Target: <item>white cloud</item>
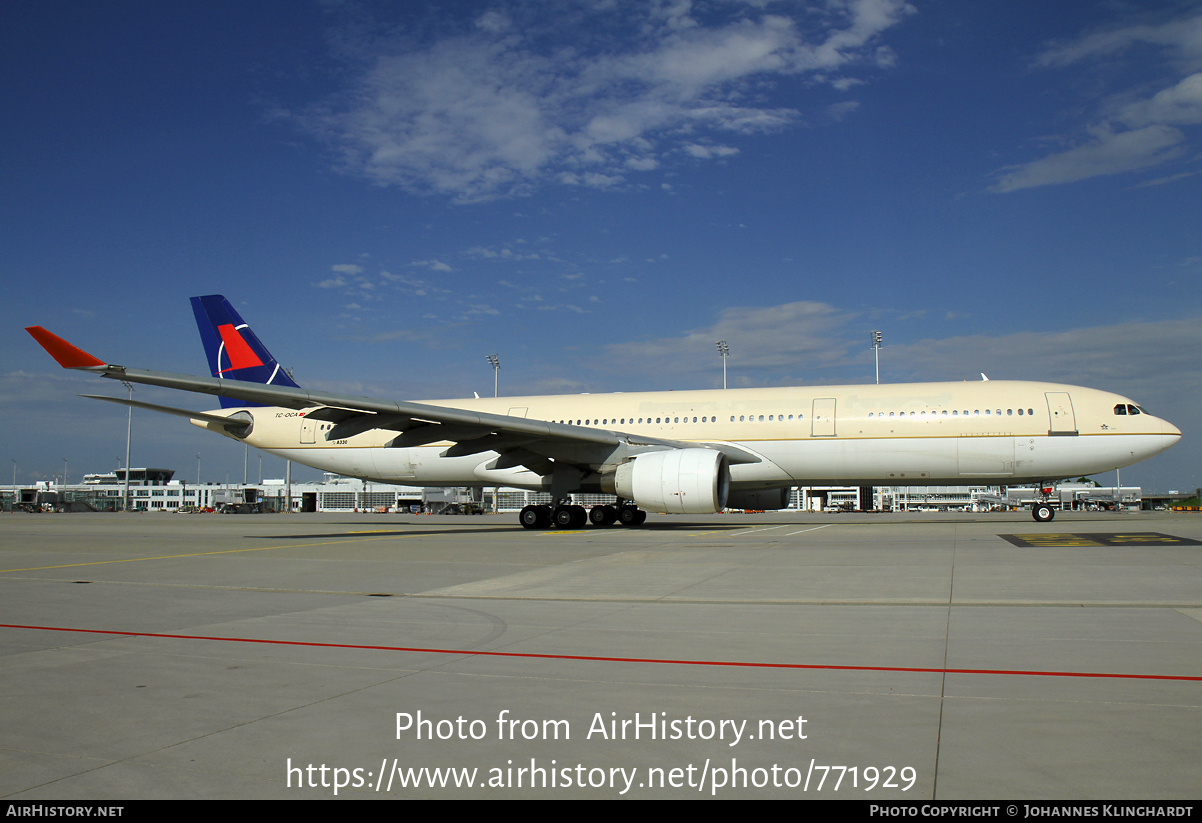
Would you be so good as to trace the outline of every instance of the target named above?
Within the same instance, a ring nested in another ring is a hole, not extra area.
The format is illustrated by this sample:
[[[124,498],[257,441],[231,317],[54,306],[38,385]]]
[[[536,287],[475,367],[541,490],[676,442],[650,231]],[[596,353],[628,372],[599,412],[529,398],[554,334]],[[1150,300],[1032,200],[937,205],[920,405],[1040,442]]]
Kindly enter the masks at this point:
[[[472,304],[464,313],[467,317],[486,315],[499,315],[500,311],[491,305],[479,304]]]
[[[735,155],[739,153],[739,149],[730,146],[720,145],[705,145],[693,143],[689,143],[681,147],[683,151],[693,157],[701,159],[709,159],[719,157],[726,157]]]
[[[1177,84],[1161,91],[1149,99],[1131,103],[1124,107],[1117,118],[1129,126],[1136,127],[1148,124],[1174,124],[1185,125],[1202,123],[1202,73],[1196,73],[1187,77]]]
[[[841,122],[853,113],[859,108],[860,103],[856,101],[845,101],[828,107],[828,114],[833,121],[837,122]]]
[[[994,335],[981,334],[891,343],[889,331],[881,358],[882,378],[890,382],[976,379],[982,370],[994,378],[1045,380],[1105,388],[1138,397],[1156,397],[1158,403],[1177,404],[1165,399],[1181,391],[1192,397],[1202,393],[1202,370],[1193,354],[1202,347],[1202,323],[1197,317],[1176,320],[1136,321],[1105,326]],[[732,385],[774,385],[822,382],[860,382],[872,376],[872,355],[868,343],[868,330],[881,321],[825,303],[801,301],[768,307],[734,307],[722,311],[714,323],[679,336],[611,344],[593,365],[599,371],[608,371],[618,362],[626,373],[635,362],[641,375],[667,375],[683,387],[721,385],[721,363],[714,342],[726,339],[730,349],[728,368]],[[1198,418],[1199,412],[1185,403],[1173,414],[1184,419]],[[958,321],[969,315],[950,311],[945,319]]]
[[[450,272],[454,270],[450,265],[436,259],[415,261],[410,265],[427,268],[433,271],[444,272]]]
[[[1160,164],[1181,154],[1180,144],[1185,140],[1185,135],[1176,128],[1160,125],[1155,125],[1130,131],[1114,132],[1108,129],[1099,129],[1093,141],[1084,145],[1034,161],[1002,176],[992,190],[996,192],[1007,192],[1039,186],[1069,183],[1098,176],[1128,172]]]
[[[902,0],[831,0],[820,10],[797,11],[790,16],[766,13],[762,3],[682,2],[673,3],[540,5],[485,12],[467,30],[419,44],[375,41],[358,49],[359,70],[342,94],[296,118],[340,149],[344,169],[381,184],[444,194],[463,202],[520,193],[548,180],[601,188],[616,186],[630,173],[654,169],[683,144],[698,145],[698,129],[750,134],[790,126],[799,119],[796,109],[761,104],[763,86],[751,95],[751,84],[801,74],[846,88],[851,81],[843,73],[858,65],[887,66],[892,53],[880,48],[879,37],[914,10]]]
[[[604,370],[615,364],[639,363],[639,370],[651,374],[666,374],[686,385],[695,385],[722,375],[714,341],[726,340],[730,348],[729,365],[743,370],[743,376],[754,370],[758,376],[766,370],[784,370],[786,374],[848,362],[847,344],[839,341],[853,314],[823,303],[799,301],[771,307],[734,307],[723,310],[714,324],[688,332],[685,336],[636,341],[608,346],[596,368]]]
[[[479,29],[495,33],[503,32],[511,28],[512,22],[509,17],[502,13],[497,11],[488,11],[475,20],[475,25]]]
[[[1190,17],[1153,24],[1142,24],[1120,27],[1094,32],[1070,42],[1053,45],[1037,58],[1037,64],[1043,66],[1060,67],[1091,58],[1109,57],[1137,45],[1151,45],[1166,50],[1186,71],[1202,67],[1202,13]]]
[[[1004,172],[991,190],[1001,193],[1039,186],[1070,183],[1094,177],[1136,171],[1168,162],[1185,155],[1188,135],[1178,127],[1202,124],[1202,45],[1202,14],[1183,19],[1155,25],[1137,25],[1091,33],[1075,41],[1049,47],[1037,60],[1037,66],[1057,68],[1096,58],[1114,59],[1119,53],[1138,45],[1153,46],[1165,53],[1180,70],[1189,72],[1184,78],[1148,97],[1145,91],[1123,90],[1100,100],[1100,118],[1085,128],[1090,139],[1070,149],[1050,155]]]
[[[999,336],[975,335],[919,341],[890,347],[889,357],[895,369],[899,363],[908,379],[960,379],[983,371],[996,378],[1056,380],[1137,394],[1150,390],[1163,394],[1175,388],[1196,390],[1202,383],[1202,374],[1192,353],[1202,344],[1202,326],[1196,317],[1183,320],[1143,321],[1052,331],[1021,332]]]

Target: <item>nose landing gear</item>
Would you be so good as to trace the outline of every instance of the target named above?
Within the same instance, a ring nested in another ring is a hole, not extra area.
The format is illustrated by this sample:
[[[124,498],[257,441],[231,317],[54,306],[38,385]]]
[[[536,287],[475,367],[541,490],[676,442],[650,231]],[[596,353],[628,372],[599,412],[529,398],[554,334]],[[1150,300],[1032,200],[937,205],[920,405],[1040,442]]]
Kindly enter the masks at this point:
[[[1048,522],[1052,521],[1055,515],[1055,507],[1049,502],[1049,498],[1055,490],[1053,486],[1041,484],[1038,487],[1041,498],[1032,507],[1032,516],[1036,522]]]

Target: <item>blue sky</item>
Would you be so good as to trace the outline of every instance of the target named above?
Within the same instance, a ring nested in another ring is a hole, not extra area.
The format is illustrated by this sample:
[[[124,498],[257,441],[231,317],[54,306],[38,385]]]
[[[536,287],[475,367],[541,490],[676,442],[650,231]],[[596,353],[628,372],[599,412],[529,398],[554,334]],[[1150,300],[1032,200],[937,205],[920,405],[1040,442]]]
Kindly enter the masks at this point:
[[[1195,2],[898,2],[894,0],[430,3],[314,2],[9,2],[0,6],[1,265],[4,273],[1,400],[7,456],[24,482],[56,473],[111,470],[124,449],[125,410],[74,397],[110,386],[57,368],[21,329],[42,324],[108,361],[201,374],[205,363],[186,298],[224,292],[302,385],[403,399],[461,397],[493,389],[486,353],[500,354],[502,394],[718,387],[723,379],[713,340],[728,339],[732,387],[871,381],[870,329],[883,330],[882,380],[1038,379],[1123,392],[1177,424],[1186,435],[1172,452],[1123,472],[1123,481],[1161,490],[1202,486],[1199,462],[1202,236],[1202,13]],[[134,465],[171,466],[192,479],[199,451],[206,480],[241,479],[242,448],[173,419],[135,412]],[[139,388],[141,399],[179,404],[200,400]],[[280,476],[283,462],[265,458],[264,475]]]

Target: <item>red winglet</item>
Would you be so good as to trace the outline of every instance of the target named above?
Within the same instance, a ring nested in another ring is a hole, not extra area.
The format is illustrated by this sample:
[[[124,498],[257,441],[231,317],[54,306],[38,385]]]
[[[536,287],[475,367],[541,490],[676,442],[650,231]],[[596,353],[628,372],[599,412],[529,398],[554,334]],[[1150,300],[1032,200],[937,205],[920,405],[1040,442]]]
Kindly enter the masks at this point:
[[[25,329],[63,368],[86,368],[106,365],[107,364],[39,326],[32,326]]]

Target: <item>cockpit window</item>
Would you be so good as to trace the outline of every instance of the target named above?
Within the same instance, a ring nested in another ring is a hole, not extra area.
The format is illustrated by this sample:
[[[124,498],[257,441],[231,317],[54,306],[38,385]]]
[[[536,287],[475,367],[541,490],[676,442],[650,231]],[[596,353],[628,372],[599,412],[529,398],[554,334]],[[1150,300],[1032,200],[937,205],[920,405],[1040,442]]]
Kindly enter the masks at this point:
[[[1131,404],[1127,404],[1128,415],[1136,415],[1141,414],[1141,410],[1138,406]]]
[[[1124,404],[1116,404],[1114,408],[1114,415],[1121,415],[1125,416],[1127,413],[1127,406]]]

